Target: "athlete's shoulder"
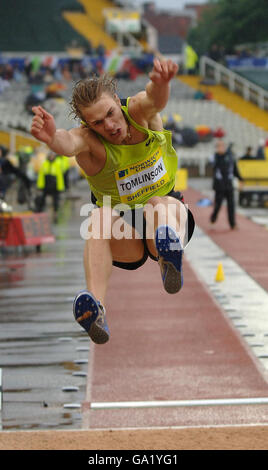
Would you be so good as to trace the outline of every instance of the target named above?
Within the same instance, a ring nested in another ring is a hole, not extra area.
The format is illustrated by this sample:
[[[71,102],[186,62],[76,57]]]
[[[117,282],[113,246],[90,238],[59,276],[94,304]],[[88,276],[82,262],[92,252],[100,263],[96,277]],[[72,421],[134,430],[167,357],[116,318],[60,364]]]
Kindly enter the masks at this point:
[[[81,151],[89,151],[94,147],[96,140],[96,136],[94,132],[85,125],[81,123],[80,127],[76,127],[69,130],[70,134],[74,137],[73,138],[80,142],[81,146]]]
[[[143,103],[146,98],[146,93],[145,91],[141,91],[136,94],[128,98],[128,108],[130,111],[134,111],[138,110],[141,111]]]
[[[146,97],[146,93],[145,91],[141,91],[135,95],[128,98],[128,112],[130,116],[135,122],[144,127],[148,127],[148,118],[146,110],[146,108],[144,105],[144,101]]]

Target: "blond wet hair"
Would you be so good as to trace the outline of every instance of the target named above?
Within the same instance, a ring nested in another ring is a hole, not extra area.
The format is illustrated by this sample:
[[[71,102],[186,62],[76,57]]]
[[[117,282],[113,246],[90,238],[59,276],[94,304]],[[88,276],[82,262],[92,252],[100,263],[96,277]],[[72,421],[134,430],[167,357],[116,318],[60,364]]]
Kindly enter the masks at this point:
[[[71,110],[71,114],[80,119],[83,119],[82,110],[84,108],[91,105],[100,99],[101,95],[104,93],[106,93],[113,97],[116,93],[116,82],[114,77],[107,73],[100,76],[95,75],[78,81],[75,85],[73,89],[72,97],[70,102]]]

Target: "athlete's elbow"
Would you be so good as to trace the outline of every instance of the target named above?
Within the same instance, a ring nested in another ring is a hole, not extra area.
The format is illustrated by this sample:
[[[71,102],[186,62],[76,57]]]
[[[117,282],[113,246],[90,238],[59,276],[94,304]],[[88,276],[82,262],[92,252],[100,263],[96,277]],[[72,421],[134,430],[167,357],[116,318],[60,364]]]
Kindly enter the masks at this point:
[[[75,151],[71,148],[73,147],[58,145],[52,145],[54,144],[50,145],[49,144],[49,148],[55,153],[59,155],[63,155],[69,157],[71,157],[75,155]]]
[[[67,131],[63,131],[59,130],[55,133],[54,139],[51,142],[49,146],[51,150],[58,154],[63,155],[70,157],[74,156],[76,153],[75,142],[73,138],[71,137]]]

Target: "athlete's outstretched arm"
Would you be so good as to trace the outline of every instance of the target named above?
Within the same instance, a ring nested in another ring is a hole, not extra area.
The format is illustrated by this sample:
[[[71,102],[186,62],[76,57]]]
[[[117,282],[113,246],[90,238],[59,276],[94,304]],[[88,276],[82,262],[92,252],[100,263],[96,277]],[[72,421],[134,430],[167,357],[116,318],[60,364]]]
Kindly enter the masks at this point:
[[[54,117],[40,106],[31,108],[34,114],[31,129],[31,134],[38,140],[47,144],[51,150],[58,154],[69,156],[75,156],[81,152],[89,150],[87,141],[83,137],[84,130],[80,128],[75,128],[68,131],[64,129],[56,129]]]
[[[176,76],[178,69],[178,65],[171,60],[163,60],[155,59],[153,68],[149,75],[150,80],[146,86],[145,91],[140,92],[131,99],[132,112],[134,116],[144,118],[148,120],[151,119],[164,109],[168,101],[170,92],[170,81]]]
[[[164,60],[154,59],[154,66],[150,74],[149,73],[150,80],[145,89],[147,98],[158,112],[162,111],[165,107],[168,101],[170,92],[170,82],[176,75],[178,71],[178,65],[171,60]]]

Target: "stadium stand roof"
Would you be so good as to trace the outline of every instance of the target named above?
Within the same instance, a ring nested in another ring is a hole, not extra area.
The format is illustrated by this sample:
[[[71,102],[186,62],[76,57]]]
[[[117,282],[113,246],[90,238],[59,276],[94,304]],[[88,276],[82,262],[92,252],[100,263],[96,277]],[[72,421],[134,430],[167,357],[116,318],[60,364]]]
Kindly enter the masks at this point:
[[[87,42],[84,37],[74,30],[62,16],[63,10],[76,11],[84,11],[83,7],[77,0],[47,0],[44,2],[41,0],[1,0],[0,28],[0,53],[7,52],[62,52],[75,41],[76,45],[87,47]]]

